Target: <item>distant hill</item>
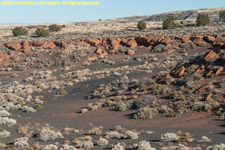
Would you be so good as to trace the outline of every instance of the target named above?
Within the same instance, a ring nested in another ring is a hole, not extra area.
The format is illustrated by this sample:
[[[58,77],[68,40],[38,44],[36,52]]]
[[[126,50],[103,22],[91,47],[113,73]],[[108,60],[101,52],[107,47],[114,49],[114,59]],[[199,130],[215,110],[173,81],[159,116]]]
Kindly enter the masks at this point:
[[[164,21],[169,15],[173,15],[174,16],[180,20],[191,20],[196,19],[197,15],[200,13],[207,13],[210,17],[211,20],[218,19],[219,17],[219,12],[223,10],[225,10],[225,7],[220,7],[222,8],[213,8],[199,9],[193,10],[179,11],[175,11],[163,13],[149,16],[137,16],[127,17],[115,19],[112,19],[117,22],[136,22],[140,20],[151,21],[157,22],[162,21]]]
[[[190,10],[184,11],[178,11],[170,12],[159,14],[153,15],[146,18],[145,17],[145,21],[162,21],[166,19],[169,15],[173,15],[174,16],[180,20],[187,20],[196,19],[197,15],[200,13],[207,13],[210,17],[211,21],[212,20],[219,18],[219,12],[223,10],[225,10],[225,7],[221,8],[217,8],[203,9]]]

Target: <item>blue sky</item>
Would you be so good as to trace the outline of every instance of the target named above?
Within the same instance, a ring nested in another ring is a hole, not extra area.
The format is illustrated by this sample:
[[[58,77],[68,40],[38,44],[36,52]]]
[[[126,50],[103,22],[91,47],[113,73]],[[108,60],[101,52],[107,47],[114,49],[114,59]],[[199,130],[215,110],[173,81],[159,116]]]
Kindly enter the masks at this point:
[[[94,6],[68,6],[70,5],[62,6],[63,5],[57,6],[39,6],[41,5],[33,6],[17,6],[19,5],[4,6],[0,4],[0,23],[49,23],[72,22],[85,21],[103,19],[107,19],[123,17],[141,15],[149,15],[171,11],[182,10],[186,10],[202,8],[210,8],[225,7],[225,0],[99,0],[100,5]],[[20,1],[34,1],[38,2],[40,0],[17,0]],[[41,0],[44,1],[58,1],[62,2],[64,0]],[[83,0],[70,0],[73,1],[81,1]],[[98,1],[96,0],[88,0],[91,1]],[[84,1],[89,1],[85,0]]]

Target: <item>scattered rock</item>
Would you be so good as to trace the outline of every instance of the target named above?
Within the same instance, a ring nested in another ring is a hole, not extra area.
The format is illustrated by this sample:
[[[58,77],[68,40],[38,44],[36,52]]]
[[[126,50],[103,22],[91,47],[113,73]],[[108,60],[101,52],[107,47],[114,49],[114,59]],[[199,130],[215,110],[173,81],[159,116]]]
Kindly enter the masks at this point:
[[[136,53],[132,50],[130,48],[127,52],[128,55],[134,55]]]
[[[174,73],[175,78],[176,77],[182,77],[180,76],[184,75],[186,68],[183,66],[178,70]]]
[[[212,50],[211,50],[205,54],[204,59],[206,62],[207,62],[216,57],[216,53]]]
[[[43,48],[46,49],[52,49],[56,47],[57,46],[53,43],[55,42],[50,41],[52,42],[46,42],[43,44]]]
[[[21,44],[18,42],[15,42],[11,43],[6,43],[6,45],[8,48],[16,51],[22,48]]]

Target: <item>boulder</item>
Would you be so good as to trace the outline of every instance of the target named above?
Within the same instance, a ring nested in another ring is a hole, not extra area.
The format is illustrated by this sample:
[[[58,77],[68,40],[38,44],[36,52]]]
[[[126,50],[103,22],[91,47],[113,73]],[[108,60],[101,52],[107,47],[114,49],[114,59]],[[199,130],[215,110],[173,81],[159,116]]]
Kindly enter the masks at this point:
[[[110,46],[112,46],[112,50],[111,48],[110,53],[113,53],[119,50],[120,43],[121,39],[119,38],[110,38],[107,40]]]
[[[167,37],[169,36],[165,37],[164,38],[161,42],[161,44],[163,44],[167,45],[171,44],[171,37]]]
[[[213,95],[212,91],[211,93],[208,94],[205,99],[207,102]]]
[[[216,57],[217,54],[212,50],[210,50],[210,51],[206,53],[203,59],[207,62]]]
[[[95,38],[91,39],[87,39],[86,42],[90,44],[92,46],[97,47],[101,42],[99,39]]]
[[[133,39],[124,39],[120,42],[122,42],[122,45],[124,45],[128,47],[134,48],[137,47],[137,43],[135,39],[131,38]]]
[[[36,47],[41,47],[43,44],[43,42],[33,42],[32,45]]]
[[[56,46],[60,47],[61,48],[65,48],[65,45],[69,42],[67,41],[62,41],[60,42],[54,42]]]
[[[178,70],[174,73],[175,78],[176,77],[182,77],[180,76],[184,75],[186,68],[183,66]]]
[[[130,49],[127,51],[128,56],[129,55],[134,55],[135,53],[135,51]]]
[[[209,43],[213,43],[214,42],[216,38],[213,36],[206,36],[205,35],[204,40]]]
[[[147,46],[145,47],[150,46],[150,41],[152,41],[154,37],[154,36],[151,35],[149,36],[145,37],[147,36],[141,37],[139,37],[135,38],[136,41],[139,46]],[[153,45],[154,45],[154,44],[153,43]]]
[[[101,53],[97,58],[100,59],[101,59],[107,56],[109,54],[106,52]]]
[[[164,40],[164,36],[158,36],[160,35],[156,36],[153,36],[155,37],[151,40],[150,44],[152,45],[152,44],[156,45],[160,43],[162,43],[160,42]]]
[[[93,56],[94,57],[90,57],[89,56],[88,61],[96,61],[97,59],[97,57]]]
[[[53,43],[55,42],[50,41],[52,42],[46,42],[42,45],[44,49],[52,49],[56,47],[57,46]]]
[[[98,54],[99,54],[103,53],[103,49],[99,48],[96,50],[97,55]]]
[[[220,66],[216,72],[215,75],[217,76],[218,75],[224,70],[222,66]]]
[[[224,43],[225,41],[225,37],[217,36],[215,40],[215,43],[222,42]]]
[[[1,62],[9,58],[10,57],[1,50],[0,51],[0,62]]]
[[[201,41],[203,41],[203,36],[194,36],[190,38],[192,42],[197,43]]]
[[[204,41],[199,41],[195,44],[197,44],[197,46],[201,47],[205,47],[206,46],[206,42]]]
[[[181,41],[184,43],[188,43],[190,40],[190,36],[183,36],[182,38],[181,36]]]
[[[17,42],[12,42],[14,43],[6,43],[6,45],[8,48],[16,51],[22,48],[21,44]]]
[[[22,47],[23,45],[23,52],[26,53],[30,51],[31,47],[31,46],[29,42],[23,42]]]

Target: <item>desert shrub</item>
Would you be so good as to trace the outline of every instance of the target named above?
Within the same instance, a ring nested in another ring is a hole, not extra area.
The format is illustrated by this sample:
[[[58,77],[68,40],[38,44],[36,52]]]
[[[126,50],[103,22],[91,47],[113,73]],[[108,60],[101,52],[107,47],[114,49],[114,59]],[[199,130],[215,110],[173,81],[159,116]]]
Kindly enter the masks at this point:
[[[51,130],[51,129],[47,127],[48,128],[43,128],[38,135],[39,135],[40,139],[45,142],[49,140],[54,140],[58,138],[63,138],[62,134],[59,132],[55,132],[57,131]]]
[[[26,29],[33,29],[37,28],[37,26],[31,25],[26,27],[28,28]]]
[[[39,37],[48,37],[50,34],[49,30],[47,29],[42,28],[38,28],[36,31],[36,35]]]
[[[84,141],[81,145],[80,147],[87,150],[92,148],[93,146],[94,148],[94,143],[93,143],[90,141]]]
[[[57,32],[61,30],[61,26],[54,24],[50,25],[49,26],[49,31],[52,32]]]
[[[124,150],[124,148],[121,143],[117,143],[117,144],[113,146],[112,150]]]
[[[60,95],[66,95],[67,93],[68,92],[64,89],[61,89],[59,92]]]
[[[221,150],[225,149],[225,144],[221,143],[221,144],[214,145],[212,146],[208,146],[206,150]]]
[[[61,28],[65,28],[66,26],[67,25],[62,25]]]
[[[132,108],[136,109],[143,108],[147,106],[150,106],[155,100],[156,102],[156,97],[152,95],[149,95],[145,96],[145,97],[141,99],[136,102],[134,102]]]
[[[18,36],[27,35],[28,33],[28,31],[22,27],[15,27],[12,31],[12,32],[14,36]]]
[[[204,26],[210,23],[210,20],[208,15],[206,14],[198,14],[196,22],[197,27],[198,26]]]
[[[43,25],[42,28],[48,28],[48,26],[47,25]]]
[[[146,107],[138,109],[138,111],[134,114],[133,118],[136,119],[150,119],[157,115],[158,113],[158,109],[157,108],[153,108]]]
[[[145,21],[139,21],[137,25],[137,28],[140,30],[145,30],[146,29],[146,25]]]
[[[225,10],[221,11],[220,11],[219,15],[220,19],[225,19]]]
[[[102,132],[99,128],[95,127],[90,130],[88,132],[89,135],[101,135],[102,133]]]
[[[155,148],[151,147],[150,143],[146,141],[141,141],[141,142],[134,144],[134,148],[137,150],[157,150]]]
[[[99,138],[98,142],[97,140],[97,145],[101,146],[105,146],[109,144],[107,143],[109,143],[107,139],[103,138]]]
[[[163,29],[172,29],[176,27],[176,25],[174,21],[175,21],[175,17],[173,16],[168,16],[168,17],[165,21],[164,19],[163,25]]]
[[[174,133],[164,133],[166,134],[161,134],[161,140],[165,142],[171,142],[178,141],[179,137],[180,136],[178,136]]]

